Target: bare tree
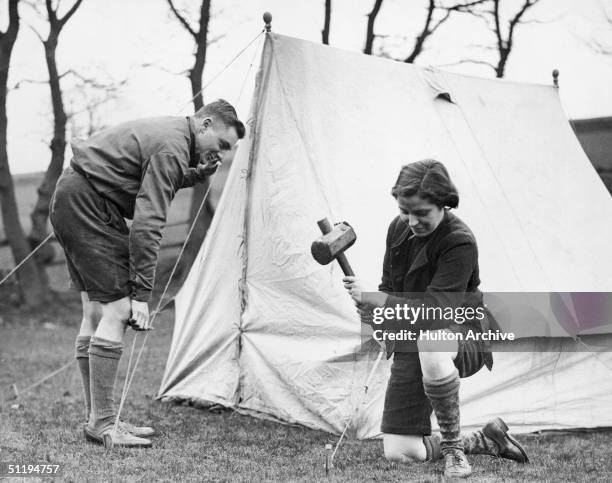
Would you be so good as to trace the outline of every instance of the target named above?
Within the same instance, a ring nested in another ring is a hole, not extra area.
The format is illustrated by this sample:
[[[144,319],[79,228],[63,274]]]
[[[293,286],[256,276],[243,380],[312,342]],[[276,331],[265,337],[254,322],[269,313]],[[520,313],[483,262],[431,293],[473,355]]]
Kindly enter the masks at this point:
[[[6,107],[8,75],[12,51],[20,26],[18,7],[19,0],[8,0],[9,20],[7,30],[0,33],[0,202],[5,233],[16,264],[26,258],[30,251],[19,218],[13,183],[8,162],[7,145],[7,128],[8,124]],[[43,290],[35,262],[32,260],[25,263],[17,273],[22,299],[29,306],[37,306],[44,302]]]
[[[177,8],[173,0],[167,0],[170,10],[183,27],[193,38],[195,45],[194,63],[188,74],[193,98],[194,112],[203,107],[202,86],[202,80],[206,59],[208,45],[213,42],[208,39],[210,15],[211,0],[202,0],[200,7],[198,26],[196,30],[187,19],[186,14]],[[187,267],[195,257],[206,235],[214,214],[214,209],[208,197],[205,204],[196,220],[197,212],[209,187],[209,182],[198,184],[194,187],[190,209],[190,222],[195,224],[192,234],[185,249],[184,255],[181,266],[183,268]]]
[[[325,0],[325,5],[324,26],[322,32],[322,44],[329,45],[330,24],[331,18],[332,0]]]
[[[496,37],[496,43],[499,56],[497,63],[494,67],[496,77],[500,78],[504,77],[506,65],[513,48],[517,26],[524,22],[523,18],[527,11],[541,0],[525,0],[520,8],[507,22],[507,27],[504,29],[501,18],[500,9],[501,0],[492,0],[493,6],[491,13],[493,20],[493,31]]]
[[[426,18],[422,29],[416,39],[412,51],[403,61],[407,63],[413,63],[422,52],[427,39],[432,36],[437,29],[448,20],[453,12],[457,12],[472,13],[475,6],[482,4],[488,0],[476,0],[449,5],[445,5],[438,0],[429,0],[428,3]],[[435,14],[438,10],[442,12],[442,16],[435,20]]]
[[[208,28],[210,17],[210,12],[211,0],[202,0],[200,7],[200,13],[197,32],[186,18],[184,13],[177,9],[173,0],[167,0],[171,11],[184,28],[193,38],[195,45],[194,63],[188,74],[190,82],[195,112],[203,106],[202,89],[202,78],[206,60],[208,41]]]
[[[102,110],[109,104],[117,100],[120,88],[127,84],[127,78],[121,81],[110,80],[103,82],[96,79],[89,78],[71,70],[63,75],[71,74],[74,81],[72,85],[64,88],[69,104],[66,112],[71,131],[71,137],[89,137],[107,126],[103,120]]]
[[[382,6],[383,0],[375,0],[372,10],[368,15],[368,16],[365,45],[364,48],[363,53],[370,55],[372,54],[373,43],[376,36],[374,32],[374,27],[376,19],[379,13]]]
[[[587,43],[596,53],[607,56],[612,55],[612,8],[603,1],[600,1],[600,15],[597,16],[601,19],[599,25],[591,31],[592,38],[588,39]],[[603,38],[596,38],[595,35],[604,33]]]
[[[50,201],[59,177],[63,170],[66,141],[66,131],[67,117],[64,107],[63,97],[60,82],[62,76],[58,72],[56,53],[60,34],[63,28],[81,5],[82,0],[75,0],[75,2],[62,17],[58,16],[59,0],[54,8],[52,0],[45,0],[46,13],[50,32],[45,40],[37,30],[32,29],[36,34],[43,44],[48,73],[54,122],[53,137],[50,144],[51,154],[51,159],[42,182],[38,189],[38,199],[31,214],[32,226],[29,238],[32,246],[38,245],[47,235],[47,225],[49,214]],[[47,244],[38,254],[39,268],[43,283],[47,285],[46,273],[44,269],[43,262],[53,257],[52,245]]]

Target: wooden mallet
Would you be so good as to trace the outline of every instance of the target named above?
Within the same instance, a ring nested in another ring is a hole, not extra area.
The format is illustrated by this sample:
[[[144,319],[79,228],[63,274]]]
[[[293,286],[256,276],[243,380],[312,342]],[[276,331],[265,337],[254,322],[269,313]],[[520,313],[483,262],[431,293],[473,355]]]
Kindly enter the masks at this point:
[[[317,223],[323,235],[312,243],[311,248],[311,252],[315,260],[322,265],[326,265],[330,263],[335,259],[340,265],[343,272],[346,276],[354,276],[354,273],[344,253],[356,240],[356,235],[352,227],[344,222],[332,226],[328,219],[324,218]]]

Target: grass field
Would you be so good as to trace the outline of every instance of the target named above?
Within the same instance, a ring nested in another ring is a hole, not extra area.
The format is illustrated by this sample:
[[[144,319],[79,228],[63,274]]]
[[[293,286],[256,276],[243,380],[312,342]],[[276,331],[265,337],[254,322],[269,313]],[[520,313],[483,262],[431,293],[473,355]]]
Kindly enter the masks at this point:
[[[336,442],[337,436],[298,427],[292,427],[228,412],[215,413],[192,407],[162,403],[154,399],[162,374],[172,334],[172,311],[164,312],[150,336],[124,410],[125,417],[128,421],[153,424],[160,433],[154,440],[153,448],[146,450],[127,449],[110,451],[85,442],[79,429],[84,418],[79,379],[74,365],[16,400],[8,400],[12,393],[10,385],[15,383],[21,390],[72,359],[74,339],[80,308],[78,300],[65,294],[42,312],[32,313],[4,307],[0,329],[0,462],[26,463],[47,462],[63,465],[62,480],[199,481],[442,481],[442,463],[405,465],[388,463],[382,457],[381,441],[349,441],[343,444],[336,458],[336,467],[327,478],[324,471],[324,444]],[[485,456],[470,457],[474,470],[473,481],[612,481],[611,432],[529,435],[518,437],[524,442],[533,463],[523,466]],[[118,387],[120,391],[127,364],[126,356],[122,360]],[[133,335],[129,332],[125,355],[130,348]]]

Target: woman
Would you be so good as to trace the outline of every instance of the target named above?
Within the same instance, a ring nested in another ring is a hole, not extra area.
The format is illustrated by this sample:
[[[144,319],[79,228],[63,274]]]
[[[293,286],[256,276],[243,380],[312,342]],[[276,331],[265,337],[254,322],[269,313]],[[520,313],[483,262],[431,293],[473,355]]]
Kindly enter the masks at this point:
[[[443,164],[434,160],[424,160],[403,166],[392,192],[401,213],[390,224],[387,236],[382,279],[378,292],[364,292],[361,281],[354,277],[344,277],[345,286],[355,301],[363,322],[372,323],[372,313],[375,308],[422,308],[421,316],[408,321],[396,315],[407,312],[394,311],[396,317],[378,326],[387,332],[408,329],[417,339],[400,345],[387,343],[387,352],[395,354],[385,399],[382,426],[385,458],[398,461],[432,461],[443,455],[445,459],[445,477],[464,477],[472,472],[464,453],[485,453],[525,462],[529,461],[525,451],[507,432],[507,426],[499,417],[491,421],[480,432],[461,435],[459,411],[459,377],[468,377],[481,369],[483,365],[492,366],[491,354],[480,340],[466,340],[467,333],[478,334],[488,325],[479,285],[478,254],[475,238],[467,225],[448,210],[458,206],[459,195]],[[431,436],[431,410],[436,414],[441,436]],[[449,312],[458,316],[445,317]]]

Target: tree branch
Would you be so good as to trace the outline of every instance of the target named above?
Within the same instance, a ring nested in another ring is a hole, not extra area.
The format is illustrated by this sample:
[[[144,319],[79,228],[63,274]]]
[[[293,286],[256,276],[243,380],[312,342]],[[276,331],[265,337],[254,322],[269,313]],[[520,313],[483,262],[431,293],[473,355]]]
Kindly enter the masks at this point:
[[[447,21],[451,14],[451,10],[448,10],[444,16],[429,30],[429,35],[433,34],[443,23]]]
[[[22,84],[48,84],[48,80],[43,80],[27,79],[23,79],[14,84],[11,88],[11,90],[16,90],[20,88],[21,88]]]
[[[16,39],[19,28],[19,24],[20,20],[18,10],[18,4],[19,0],[9,0],[9,23],[5,32],[0,32],[0,40],[6,36],[13,41]]]
[[[326,45],[330,45],[329,44],[330,24],[331,20],[332,0],[325,0],[324,26],[322,32],[322,43]]]
[[[509,31],[508,35],[507,44],[509,48],[512,44],[514,31],[515,27],[519,24],[521,18],[529,8],[536,4],[540,0],[525,0],[524,4],[517,14],[510,20],[509,25]]]
[[[189,69],[185,69],[185,70],[179,72],[175,72],[158,65],[151,63],[144,63],[139,65],[139,67],[144,68],[152,68],[157,69],[168,74],[176,76],[184,76],[189,74]]]
[[[206,46],[208,43],[207,37],[208,35],[208,25],[210,18],[210,6],[211,0],[202,0],[200,8],[199,30],[197,33],[196,42],[203,42]]]
[[[412,51],[409,56],[404,59],[404,63],[413,63],[417,57],[423,50],[425,42],[431,35],[435,33],[438,28],[448,20],[453,12],[468,13],[476,14],[477,12],[473,11],[473,7],[484,3],[490,0],[475,0],[465,3],[457,3],[451,6],[436,5],[436,0],[429,0],[426,19],[424,26],[421,32],[417,37]],[[434,13],[437,9],[446,11],[444,15],[432,25]]]
[[[221,40],[226,37],[226,34],[220,34],[216,36],[207,40],[207,45],[209,46]]]
[[[603,43],[600,41],[595,39],[591,39],[591,40],[586,42],[589,48],[598,54],[603,55],[612,55],[612,44],[608,45]]]
[[[382,6],[383,0],[376,0],[372,10],[368,16],[367,28],[366,37],[366,41],[365,46],[363,52],[370,55],[372,54],[372,49],[375,36],[374,31],[374,26],[376,18]]]
[[[45,41],[41,34],[31,25],[28,24],[28,26],[35,34],[44,45],[44,43]]]
[[[422,51],[423,45],[426,39],[430,34],[431,32],[429,28],[433,17],[433,13],[436,8],[435,0],[429,0],[428,8],[425,22],[422,32],[417,36],[412,52],[404,60],[405,63],[413,63],[416,58]]]
[[[21,3],[28,6],[34,10],[37,14],[41,14],[41,12],[39,8],[39,4],[34,0],[21,0]]]
[[[63,17],[59,19],[60,29],[64,26],[67,21],[69,20],[79,7],[81,4],[83,0],[76,0],[74,4],[73,5]],[[58,10],[59,8],[59,3],[58,5]]]
[[[467,59],[462,59],[458,61],[453,63],[443,64],[436,65],[436,67],[446,67],[455,66],[468,63],[473,64],[480,65],[484,65],[491,68],[495,71],[495,66],[489,62],[477,60]]]
[[[64,72],[58,77],[61,79],[69,75],[71,75],[81,81],[83,85],[89,85],[97,89],[107,91],[115,91],[120,87],[126,84],[128,80],[127,78],[121,81],[107,84],[101,83],[94,79],[86,77],[74,70],[70,69],[70,70]]]
[[[446,10],[453,11],[462,12],[473,13],[472,7],[474,7],[485,3],[490,0],[475,0],[470,2],[464,3],[458,3],[452,6],[448,7],[439,7]]]
[[[167,4],[168,3],[171,10],[175,16],[183,26],[197,41],[199,33],[194,31],[187,21],[175,7],[172,0],[167,0]]]
[[[492,45],[476,44],[467,44],[465,47],[469,49],[473,48],[480,49],[486,51],[492,51],[496,50],[495,47],[491,46]]]
[[[499,14],[499,0],[493,0],[494,4],[493,10],[492,12],[494,20],[495,28],[495,32],[497,40],[498,46],[498,50],[501,52],[504,48],[502,36],[501,32],[501,28]]]
[[[57,18],[56,11],[53,9],[52,4],[52,0],[45,0],[45,5],[47,13],[48,20],[51,26],[51,30],[54,30],[54,28],[57,24]]]
[[[564,15],[560,15],[556,17],[551,19],[544,20],[540,19],[536,19],[524,20],[520,22],[522,25],[533,24],[542,24],[544,25],[556,22],[562,19]]]

